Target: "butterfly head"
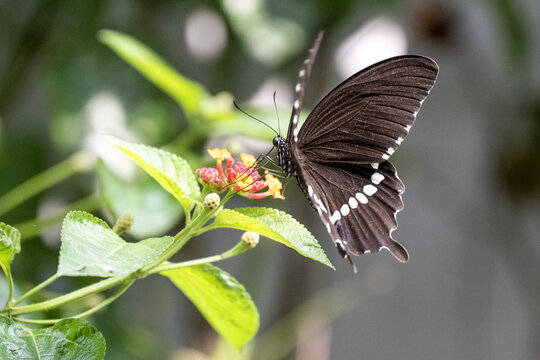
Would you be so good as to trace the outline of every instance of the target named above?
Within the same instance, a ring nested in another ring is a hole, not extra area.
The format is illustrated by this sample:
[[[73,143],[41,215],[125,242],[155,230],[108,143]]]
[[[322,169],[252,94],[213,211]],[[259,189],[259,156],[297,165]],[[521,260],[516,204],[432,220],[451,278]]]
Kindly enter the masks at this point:
[[[277,148],[279,149],[280,143],[284,140],[281,136],[277,135],[279,136],[274,137],[273,141],[273,145]]]

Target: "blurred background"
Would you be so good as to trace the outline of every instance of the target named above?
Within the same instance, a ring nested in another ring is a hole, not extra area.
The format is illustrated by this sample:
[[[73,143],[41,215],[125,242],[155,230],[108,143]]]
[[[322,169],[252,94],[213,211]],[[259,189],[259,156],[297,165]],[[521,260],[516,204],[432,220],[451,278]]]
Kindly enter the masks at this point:
[[[234,199],[229,206],[269,206],[289,212],[313,232],[336,267],[336,272],[266,238],[248,254],[217,264],[238,279],[251,294],[260,311],[261,327],[253,345],[238,355],[224,344],[191,304],[167,279],[156,276],[139,281],[117,301],[90,320],[107,338],[107,359],[232,359],[251,355],[255,359],[540,359],[540,32],[540,4],[537,0],[453,1],[432,0],[296,1],[275,0],[167,1],[30,0],[22,2],[0,0],[0,195],[80,151],[102,159],[82,166],[86,171],[74,175],[1,216],[1,221],[19,228],[23,234],[22,253],[15,259],[13,272],[22,290],[47,278],[56,271],[61,220],[70,209],[88,210],[112,224],[117,216],[130,212],[137,216],[130,240],[175,232],[183,226],[181,207],[147,176],[136,171],[128,159],[102,142],[99,134],[110,134],[127,140],[167,148],[188,160],[194,169],[210,162],[204,150],[210,146],[226,146],[233,152],[265,153],[271,146],[272,132],[231,107],[235,98],[246,110],[277,128],[272,95],[276,90],[282,130],[289,118],[297,72],[318,30],[326,31],[303,106],[309,110],[338,83],[373,62],[398,54],[421,54],[435,59],[441,68],[437,83],[421,110],[409,136],[392,159],[407,189],[394,238],[407,247],[411,258],[407,264],[398,263],[388,252],[354,258],[358,275],[340,258],[323,226],[293,181],[286,186],[286,201]],[[114,52],[104,29],[116,30],[139,41],[164,59],[198,93],[166,91],[147,79]],[[234,246],[241,232],[220,230],[190,242],[178,257],[186,259],[216,254]],[[64,279],[50,288],[51,292],[64,292],[88,283],[90,279]]]

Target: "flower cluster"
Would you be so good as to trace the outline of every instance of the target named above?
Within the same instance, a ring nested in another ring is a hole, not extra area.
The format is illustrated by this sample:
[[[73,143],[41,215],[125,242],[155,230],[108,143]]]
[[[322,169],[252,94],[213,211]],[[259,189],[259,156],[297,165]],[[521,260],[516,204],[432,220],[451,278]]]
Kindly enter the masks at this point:
[[[197,169],[196,174],[200,183],[211,191],[219,193],[227,189],[231,189],[241,195],[256,199],[260,199],[269,196],[276,198],[284,199],[281,193],[282,185],[279,179],[266,172],[262,178],[255,167],[257,166],[256,159],[251,155],[241,154],[241,162],[236,162],[228,151],[216,148],[207,150],[216,162],[216,168],[203,168]],[[222,168],[225,164],[225,170]],[[268,190],[264,191],[265,187]]]

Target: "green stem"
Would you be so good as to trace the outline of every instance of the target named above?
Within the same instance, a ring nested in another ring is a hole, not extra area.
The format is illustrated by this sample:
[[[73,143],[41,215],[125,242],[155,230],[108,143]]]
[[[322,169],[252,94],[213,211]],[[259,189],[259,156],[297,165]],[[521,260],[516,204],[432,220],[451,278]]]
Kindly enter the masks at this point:
[[[76,153],[60,163],[44,171],[16,187],[7,193],[0,197],[0,216],[4,214],[30,198],[78,172],[82,172],[87,171],[93,167],[95,162],[94,158],[90,155],[85,153]]]
[[[8,265],[6,268],[2,268],[4,269],[4,272],[8,281],[9,290],[8,299],[7,299],[5,307],[10,307],[12,302],[13,296],[13,288],[14,288],[13,284],[13,280],[10,269],[9,264]]]
[[[144,274],[143,277],[150,273],[156,267],[160,265],[175,254],[193,237],[199,234],[200,229],[221,209],[221,206],[215,209],[203,209],[198,216],[193,218],[191,222],[175,236],[174,240],[171,246],[152,262],[148,264],[139,270],[139,273]],[[234,194],[234,192],[228,192],[221,201],[221,205],[225,204]]]
[[[9,309],[4,309],[0,311],[0,314],[9,313],[13,315],[17,315],[21,314],[52,309],[95,293],[101,292],[124,282],[132,277],[133,277],[132,273],[127,275],[119,276],[106,279],[53,299],[29,305],[16,307]]]
[[[17,300],[13,303],[14,307],[20,303],[25,299],[39,291],[53,282],[59,278],[60,278],[60,275],[56,274],[54,274],[54,275],[44,281],[30,290],[24,294]]]
[[[16,315],[52,309],[95,293],[98,293],[125,282],[132,282],[136,278],[146,277],[155,268],[171,257],[187,243],[220,209],[221,206],[213,210],[205,209],[182,230],[175,237],[172,245],[157,258],[153,261],[134,273],[105,279],[93,284],[56,298],[34,304],[4,309],[0,310],[0,314],[5,314]],[[222,206],[235,194],[231,190],[221,201]]]
[[[99,304],[95,306],[90,309],[69,318],[82,318],[90,315],[98,311],[107,306],[114,301],[124,293],[134,282],[134,280],[125,282],[112,296],[111,296]],[[38,324],[47,325],[54,324],[64,319],[50,319],[44,320],[28,319],[17,317],[13,317],[14,320],[22,323]]]
[[[242,240],[234,247],[223,253],[216,255],[198,259],[177,263],[163,263],[150,271],[149,270],[149,274],[153,274],[168,270],[172,270],[178,268],[190,266],[198,265],[206,263],[210,263],[219,261],[236,256],[252,248],[244,242]]]

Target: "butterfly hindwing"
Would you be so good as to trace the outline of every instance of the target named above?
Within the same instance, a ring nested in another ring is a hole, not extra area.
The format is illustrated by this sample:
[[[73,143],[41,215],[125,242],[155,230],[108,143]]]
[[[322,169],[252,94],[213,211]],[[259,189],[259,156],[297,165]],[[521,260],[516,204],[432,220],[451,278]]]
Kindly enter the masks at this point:
[[[310,158],[321,162],[358,164],[377,163],[388,159],[406,137],[420,107],[434,84],[438,70],[436,63],[431,59],[420,56],[400,56],[382,61],[359,72],[343,82],[327,95],[315,108],[308,117],[299,132],[297,146]]]
[[[405,263],[408,259],[408,254],[404,247],[392,239],[391,233],[397,226],[396,214],[404,207],[401,196],[404,190],[403,184],[397,176],[395,168],[386,161],[379,164],[334,167],[326,164],[312,163],[303,170],[302,178],[298,180],[314,208],[318,212],[332,239],[342,256],[349,255],[359,255],[367,252],[378,253],[382,248],[386,248],[399,260]]]

